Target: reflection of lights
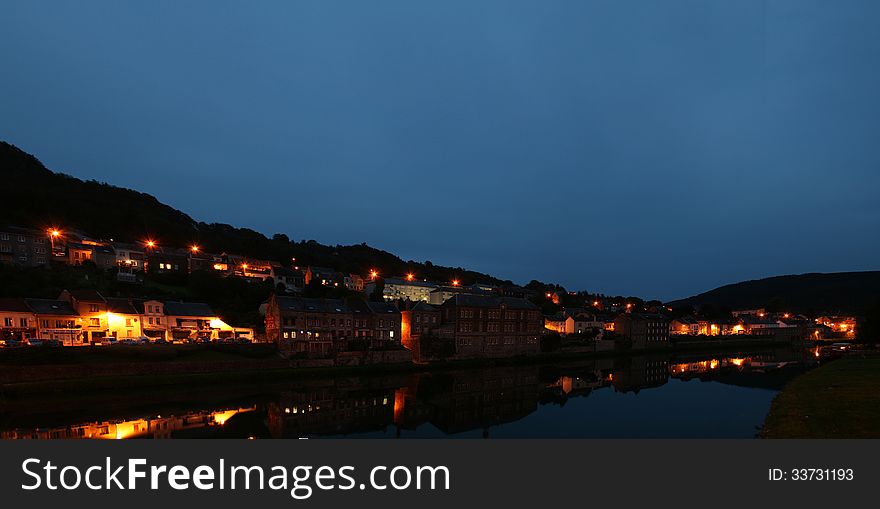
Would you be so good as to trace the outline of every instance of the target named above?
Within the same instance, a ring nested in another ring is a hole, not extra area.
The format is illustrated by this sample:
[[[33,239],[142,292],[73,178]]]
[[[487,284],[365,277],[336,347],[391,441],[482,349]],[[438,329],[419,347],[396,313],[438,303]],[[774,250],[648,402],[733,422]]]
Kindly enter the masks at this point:
[[[729,360],[731,364],[735,365],[740,367],[744,365],[745,359],[741,358],[733,358]]]

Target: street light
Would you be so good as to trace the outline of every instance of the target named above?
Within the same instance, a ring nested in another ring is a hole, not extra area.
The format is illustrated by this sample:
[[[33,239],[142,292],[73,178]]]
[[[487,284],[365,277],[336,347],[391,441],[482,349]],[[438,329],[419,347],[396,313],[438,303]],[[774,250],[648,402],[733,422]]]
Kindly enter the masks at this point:
[[[52,253],[54,256],[55,247],[54,243],[56,238],[60,236],[60,232],[58,229],[54,228],[49,228],[48,233],[50,240],[50,244]]]
[[[455,278],[452,282],[453,287],[454,286],[458,286],[460,285],[460,281],[456,279]]]
[[[370,275],[371,279],[375,279],[378,275],[378,273],[375,269],[371,269],[370,271]]]
[[[406,279],[409,281],[413,281],[414,279],[414,275],[413,273],[409,273],[406,275]]]
[[[200,248],[198,245],[193,245],[191,246],[191,250],[194,254],[195,253],[199,252]]]
[[[148,239],[145,243],[145,245],[146,247],[151,249],[155,247],[156,245],[155,241],[151,240]]]

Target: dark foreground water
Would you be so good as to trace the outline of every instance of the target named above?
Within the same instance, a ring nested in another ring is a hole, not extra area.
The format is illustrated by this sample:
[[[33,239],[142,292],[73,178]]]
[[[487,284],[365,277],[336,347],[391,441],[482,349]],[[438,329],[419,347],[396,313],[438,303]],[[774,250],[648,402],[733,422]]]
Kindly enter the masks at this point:
[[[755,437],[775,395],[787,381],[815,365],[811,351],[783,349],[727,354],[679,354],[584,360],[563,364],[484,368],[416,374],[301,380],[284,384],[150,389],[118,391],[76,392],[22,400],[0,400],[0,438],[248,438],[340,437],[361,438],[478,438]]]

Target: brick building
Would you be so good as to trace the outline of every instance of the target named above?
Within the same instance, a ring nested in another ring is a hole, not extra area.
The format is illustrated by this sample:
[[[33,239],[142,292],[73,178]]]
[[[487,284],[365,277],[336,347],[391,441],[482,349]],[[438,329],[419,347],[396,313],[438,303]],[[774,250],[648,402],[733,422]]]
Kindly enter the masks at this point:
[[[543,327],[543,317],[538,307],[528,300],[517,298],[460,294],[451,297],[441,307],[441,325],[436,332],[441,340],[452,341],[455,358],[506,357],[537,354],[539,350],[539,336]]]

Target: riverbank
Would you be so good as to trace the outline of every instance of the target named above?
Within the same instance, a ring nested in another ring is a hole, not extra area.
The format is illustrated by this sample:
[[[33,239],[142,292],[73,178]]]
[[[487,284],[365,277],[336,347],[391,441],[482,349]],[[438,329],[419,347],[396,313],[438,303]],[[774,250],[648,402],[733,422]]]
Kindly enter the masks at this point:
[[[768,438],[880,438],[880,356],[876,355],[865,357],[847,357],[829,363],[795,379],[776,396],[766,419],[762,436]]]
[[[486,367],[563,363],[594,358],[627,357],[660,354],[736,353],[749,349],[788,347],[790,342],[762,341],[696,342],[650,350],[589,352],[554,352],[525,357],[455,360],[423,364],[402,363],[355,366],[302,366],[289,361],[266,355],[266,351],[242,353],[240,348],[185,348],[175,351],[167,347],[161,353],[150,353],[142,347],[129,347],[128,353],[120,346],[115,351],[83,352],[76,359],[68,358],[65,364],[44,364],[31,357],[24,366],[6,362],[0,363],[0,399],[18,398],[40,393],[65,392],[73,383],[78,391],[141,389],[146,387],[248,384],[270,383],[307,378],[387,375]],[[62,352],[52,352],[53,359]]]

